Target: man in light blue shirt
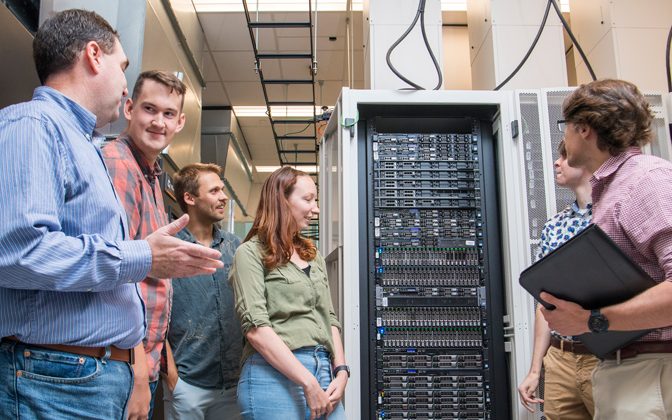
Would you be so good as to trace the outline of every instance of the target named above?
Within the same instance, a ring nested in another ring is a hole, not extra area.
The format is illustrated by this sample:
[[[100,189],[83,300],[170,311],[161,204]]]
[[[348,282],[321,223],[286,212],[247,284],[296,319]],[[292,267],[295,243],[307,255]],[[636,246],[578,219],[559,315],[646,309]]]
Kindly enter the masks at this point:
[[[68,10],[54,15],[41,26],[34,39],[33,50],[38,75],[43,86],[37,88],[31,101],[0,110],[0,195],[5,201],[0,208],[0,399],[0,418],[122,418],[132,383],[131,350],[145,335],[145,312],[136,283],[147,277],[182,277],[213,272],[221,265],[219,252],[178,240],[172,236],[187,225],[188,217],[159,230],[142,241],[129,241],[125,213],[116,195],[94,138],[94,129],[117,119],[121,100],[127,93],[124,71],[129,64],[116,32],[98,14],[81,10]]]

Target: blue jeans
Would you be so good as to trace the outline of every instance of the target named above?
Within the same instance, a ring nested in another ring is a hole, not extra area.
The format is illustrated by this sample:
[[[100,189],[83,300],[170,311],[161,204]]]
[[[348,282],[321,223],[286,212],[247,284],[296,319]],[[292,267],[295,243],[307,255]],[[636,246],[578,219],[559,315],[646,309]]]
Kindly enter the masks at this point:
[[[157,387],[159,382],[159,380],[155,380],[157,381],[149,382],[150,394],[151,394],[150,399],[148,415],[148,419],[152,419],[153,415],[154,405],[155,396]]]
[[[132,370],[128,363],[113,361],[104,358],[97,358],[50,350],[5,340],[0,343],[0,419],[42,419],[123,419],[126,406],[132,387]]]
[[[265,360],[258,352],[246,359],[242,369],[238,387],[238,404],[241,410],[242,417],[247,420],[288,419],[310,419],[310,410],[307,405],[302,387],[294,383],[269,364]],[[328,352],[321,346],[300,348],[293,351],[297,359],[316,377],[322,388],[326,390],[332,379],[330,358]],[[340,402],[335,410],[328,416],[328,420],[345,420],[344,406]]]

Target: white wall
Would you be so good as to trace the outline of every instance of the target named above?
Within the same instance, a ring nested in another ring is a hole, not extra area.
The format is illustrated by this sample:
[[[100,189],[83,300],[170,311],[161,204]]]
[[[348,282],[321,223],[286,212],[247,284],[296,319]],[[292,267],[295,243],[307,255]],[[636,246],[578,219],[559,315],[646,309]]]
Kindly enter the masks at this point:
[[[471,68],[469,48],[469,33],[467,27],[453,26],[445,26],[442,28],[443,44],[443,76],[444,80],[443,85],[444,89],[461,90],[472,90]]]

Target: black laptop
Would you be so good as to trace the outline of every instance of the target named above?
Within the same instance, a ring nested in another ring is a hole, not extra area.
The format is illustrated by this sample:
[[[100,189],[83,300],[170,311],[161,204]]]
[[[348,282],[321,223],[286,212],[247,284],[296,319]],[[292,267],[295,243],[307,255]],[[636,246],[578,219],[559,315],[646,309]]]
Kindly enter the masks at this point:
[[[559,298],[577,303],[586,309],[596,309],[622,302],[657,284],[643,269],[633,262],[629,258],[597,225],[592,224],[561,246],[522,272],[520,278],[520,284],[542,304],[548,308],[552,306],[540,299],[540,292],[545,291]],[[610,331],[598,334],[588,333],[578,336],[585,346],[596,356],[601,357],[611,353],[646,334],[652,330],[639,330],[637,331]]]

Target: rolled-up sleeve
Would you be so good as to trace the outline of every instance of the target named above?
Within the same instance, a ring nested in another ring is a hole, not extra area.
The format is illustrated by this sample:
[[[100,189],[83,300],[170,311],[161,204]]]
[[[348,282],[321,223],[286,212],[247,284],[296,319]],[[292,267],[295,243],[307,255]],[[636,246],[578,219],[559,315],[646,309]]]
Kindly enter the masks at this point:
[[[235,297],[235,308],[241,323],[241,329],[244,335],[252,328],[264,326],[272,326],[267,309],[265,293],[265,273],[261,256],[256,243],[248,241],[239,247],[235,254],[229,277]]]

